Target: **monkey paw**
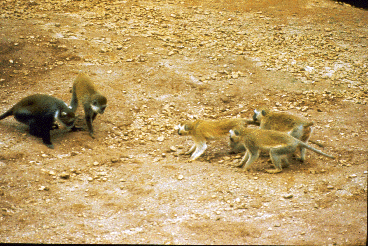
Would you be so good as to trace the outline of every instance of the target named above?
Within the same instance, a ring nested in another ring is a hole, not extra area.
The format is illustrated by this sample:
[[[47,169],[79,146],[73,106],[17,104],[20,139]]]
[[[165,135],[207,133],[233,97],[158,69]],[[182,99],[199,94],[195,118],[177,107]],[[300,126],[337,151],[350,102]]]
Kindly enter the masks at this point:
[[[274,174],[282,172],[282,170],[278,169],[267,169],[266,172],[272,174]]]

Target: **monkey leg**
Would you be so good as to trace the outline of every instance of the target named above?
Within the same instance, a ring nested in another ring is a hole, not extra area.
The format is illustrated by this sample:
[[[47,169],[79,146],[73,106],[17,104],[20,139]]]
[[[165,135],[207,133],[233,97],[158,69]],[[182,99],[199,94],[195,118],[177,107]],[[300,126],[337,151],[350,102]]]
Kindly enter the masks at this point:
[[[78,105],[78,101],[77,96],[75,90],[75,86],[73,86],[72,98],[71,101],[70,106],[71,110],[75,113],[77,109]]]
[[[291,155],[287,155],[285,156],[281,159],[282,167],[283,168],[284,168],[288,167],[290,163],[289,162],[289,161],[291,157]]]
[[[48,147],[52,149],[54,149],[54,147],[52,143],[51,144],[50,130],[45,130],[44,132],[43,130],[42,137],[41,135],[44,144]]]
[[[297,159],[300,160],[302,162],[306,161],[305,160],[306,152],[306,148],[302,147],[300,147],[300,158]]]
[[[54,147],[51,141],[50,131],[51,131],[53,125],[47,124],[42,124],[38,122],[33,122],[35,123],[30,124],[30,134],[34,136],[42,138],[44,144],[48,147],[52,149],[54,148]]]
[[[287,165],[288,163],[287,157],[291,156],[295,151],[296,149],[296,145],[288,145],[290,146],[286,146],[275,148],[270,149],[270,156],[271,160],[275,167],[275,169],[266,170],[266,172],[271,173],[277,173],[282,172],[282,161],[286,161]],[[285,156],[286,154],[286,158]]]
[[[282,157],[277,154],[272,148],[270,151],[270,156],[271,160],[274,165],[276,169],[267,169],[265,172],[275,174],[273,173],[278,173],[282,172],[282,164],[281,164],[283,159],[282,158]]]
[[[252,152],[248,151],[250,156],[245,165],[243,168],[246,170],[250,170],[249,169],[252,163],[258,159],[260,152],[259,150]],[[243,163],[243,160],[242,161]]]
[[[14,112],[14,116],[16,120],[22,123],[30,126],[30,125],[34,124],[35,120],[36,120],[32,113],[32,112],[27,109],[21,109]]]
[[[189,155],[193,153],[194,152],[196,148],[196,144],[193,144],[189,151],[185,152],[185,154]]]
[[[203,154],[207,147],[206,143],[202,142],[203,143],[199,143],[199,145],[197,145],[195,152],[192,154],[191,159],[191,160],[195,160]]]
[[[92,117],[88,114],[86,114],[85,118],[89,133],[89,134],[93,139],[94,137],[93,135],[94,131],[93,133],[92,121]]]
[[[248,159],[249,157],[249,152],[247,149],[246,152],[242,159],[240,163],[240,165],[236,166],[242,168]]]
[[[97,113],[93,112],[92,119],[92,123],[94,121],[97,115]]]

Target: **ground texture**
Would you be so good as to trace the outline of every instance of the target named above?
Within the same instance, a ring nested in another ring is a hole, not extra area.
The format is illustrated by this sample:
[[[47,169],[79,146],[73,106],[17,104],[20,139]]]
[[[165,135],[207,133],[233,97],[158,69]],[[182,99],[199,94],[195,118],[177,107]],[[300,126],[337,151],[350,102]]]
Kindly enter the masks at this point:
[[[23,97],[35,93],[47,93],[70,103],[72,83],[80,70],[88,73],[100,90],[108,99],[108,106],[104,114],[98,116],[94,123],[96,138],[92,140],[87,131],[69,132],[62,128],[51,132],[55,149],[48,149],[41,140],[30,135],[27,128],[10,117],[0,121],[0,242],[45,243],[140,243],[163,244],[347,244],[362,245],[366,243],[367,222],[368,76],[368,11],[328,0],[251,1],[239,0],[74,1],[56,0],[35,1],[31,0],[7,0],[0,2],[0,113],[4,112]],[[271,164],[268,156],[262,156],[248,172],[236,167],[244,153],[230,154],[227,138],[211,142],[204,155],[196,161],[188,163],[189,157],[181,154],[190,147],[192,139],[177,135],[175,126],[185,119],[215,119],[233,117],[251,118],[253,109],[259,106],[267,106],[274,110],[289,112],[315,121],[312,139],[324,144],[323,151],[337,157],[334,161],[309,151],[304,164],[296,160],[280,174],[265,173]],[[79,107],[77,125],[86,128],[83,109]]]

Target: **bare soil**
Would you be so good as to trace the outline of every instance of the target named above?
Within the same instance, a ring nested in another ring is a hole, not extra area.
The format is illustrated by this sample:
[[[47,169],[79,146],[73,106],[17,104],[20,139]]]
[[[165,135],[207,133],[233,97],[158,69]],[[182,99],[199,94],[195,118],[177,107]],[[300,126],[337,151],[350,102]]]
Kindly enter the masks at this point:
[[[0,2],[0,113],[4,112],[23,97],[36,93],[50,94],[69,103],[71,98],[71,86],[79,70],[89,74],[99,89],[108,99],[108,106],[104,114],[97,117],[94,123],[96,138],[92,140],[87,131],[70,132],[62,128],[52,132],[53,149],[47,148],[40,139],[30,135],[26,126],[10,117],[0,121],[0,243],[119,243],[180,244],[232,244],[365,245],[367,241],[368,57],[368,11],[328,0],[253,0],[175,0],[129,1],[6,0]],[[296,160],[280,174],[269,174],[264,171],[272,166],[268,156],[262,156],[248,172],[237,168],[243,153],[229,154],[228,138],[210,142],[203,156],[193,162],[188,162],[190,156],[180,155],[193,144],[190,138],[178,136],[175,128],[181,121],[189,119],[217,119],[231,117],[251,118],[253,109],[261,105],[301,116],[316,122],[311,138],[325,144],[323,151],[337,157],[334,161],[309,151],[304,164]],[[79,107],[77,125],[86,128],[83,109]]]

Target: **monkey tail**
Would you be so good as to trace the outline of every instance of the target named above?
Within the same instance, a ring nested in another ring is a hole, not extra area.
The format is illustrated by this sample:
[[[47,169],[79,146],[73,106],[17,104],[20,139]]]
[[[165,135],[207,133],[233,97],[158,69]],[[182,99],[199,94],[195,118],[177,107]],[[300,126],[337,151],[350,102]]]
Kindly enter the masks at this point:
[[[310,142],[322,148],[326,147],[322,144],[316,141],[312,140],[308,140],[308,142]]]
[[[303,142],[298,140],[301,146],[302,146],[315,152],[324,156],[328,157],[332,159],[335,159],[335,157],[331,155],[329,155],[323,152],[308,145]]]
[[[4,113],[5,114],[0,115],[0,120],[1,120],[9,116],[13,115],[13,109],[9,109],[9,110]]]

